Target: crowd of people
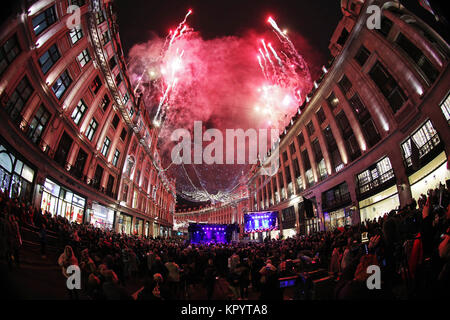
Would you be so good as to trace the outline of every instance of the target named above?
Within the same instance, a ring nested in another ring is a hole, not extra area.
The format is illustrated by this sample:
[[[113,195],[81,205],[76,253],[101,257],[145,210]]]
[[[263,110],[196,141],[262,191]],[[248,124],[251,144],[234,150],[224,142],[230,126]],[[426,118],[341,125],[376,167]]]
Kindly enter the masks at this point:
[[[307,272],[324,268],[333,279],[333,299],[387,299],[443,297],[450,287],[450,222],[449,189],[441,186],[399,210],[394,210],[382,217],[356,225],[285,239],[266,239],[263,243],[245,242],[226,244],[191,244],[186,240],[131,236],[97,228],[89,224],[71,223],[64,218],[35,209],[0,193],[1,257],[11,265],[20,265],[21,226],[32,226],[38,231],[42,252],[42,258],[46,257],[48,234],[54,235],[61,253],[57,262],[66,278],[70,276],[66,269],[72,265],[78,265],[81,271],[83,292],[91,299],[115,300],[120,299],[155,300],[190,299],[191,292],[205,292],[199,299],[249,299],[249,293],[264,300],[283,300],[283,292],[279,279],[285,277],[295,278],[293,299],[311,299],[306,289]],[[377,266],[381,271],[381,289],[370,290],[366,284],[370,275],[368,266]],[[133,293],[126,291],[127,283],[131,282],[143,282],[142,288]],[[79,291],[67,290],[70,298],[77,299]]]

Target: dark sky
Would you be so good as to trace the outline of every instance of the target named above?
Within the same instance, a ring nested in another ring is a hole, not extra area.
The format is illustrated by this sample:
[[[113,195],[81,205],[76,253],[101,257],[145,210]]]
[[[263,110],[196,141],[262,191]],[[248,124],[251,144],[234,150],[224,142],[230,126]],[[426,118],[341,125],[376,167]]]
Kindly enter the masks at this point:
[[[328,46],[330,38],[342,15],[339,0],[298,0],[294,1],[280,0],[165,0],[158,1],[137,0],[114,0],[119,17],[119,25],[122,43],[126,54],[134,44],[148,40],[150,32],[155,32],[160,36],[165,36],[170,28],[176,27],[191,7],[194,13],[190,18],[188,22],[195,30],[199,31],[204,39],[208,39],[225,36],[240,36],[250,29],[260,32],[269,30],[266,20],[269,15],[273,16],[278,24],[298,33],[305,37],[313,47],[319,51],[326,63],[329,56]]]

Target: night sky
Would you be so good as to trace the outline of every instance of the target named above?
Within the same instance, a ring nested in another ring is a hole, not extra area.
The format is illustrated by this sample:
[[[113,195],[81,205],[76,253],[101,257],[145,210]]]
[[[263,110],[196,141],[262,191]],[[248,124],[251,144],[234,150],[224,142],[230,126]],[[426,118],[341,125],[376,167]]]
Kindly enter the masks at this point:
[[[150,33],[154,32],[164,38],[169,29],[175,27],[191,7],[193,14],[189,19],[189,25],[201,33],[203,39],[209,39],[226,36],[240,36],[251,29],[257,32],[268,31],[267,19],[269,15],[273,16],[279,25],[302,35],[317,50],[321,64],[325,64],[328,60],[329,56],[328,46],[330,38],[342,15],[339,0],[299,0],[295,1],[271,0],[229,0],[225,1],[215,0],[169,0],[159,1],[137,0],[114,0],[118,14],[120,33],[125,53],[136,43],[145,42],[150,37]]]

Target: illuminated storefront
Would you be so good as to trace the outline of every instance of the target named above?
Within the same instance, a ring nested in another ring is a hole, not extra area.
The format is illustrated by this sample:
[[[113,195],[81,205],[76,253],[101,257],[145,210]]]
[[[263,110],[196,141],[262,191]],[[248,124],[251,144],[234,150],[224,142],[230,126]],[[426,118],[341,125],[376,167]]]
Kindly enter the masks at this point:
[[[135,223],[134,230],[134,234],[137,235],[141,236],[143,233],[144,220],[140,219],[141,218],[136,218]]]
[[[0,144],[0,190],[9,194],[9,197],[14,198],[18,198],[24,201],[30,201],[32,196],[33,184],[35,174],[34,170],[18,158],[15,153]]]
[[[442,153],[419,170],[410,176],[409,177],[409,181],[411,189],[412,197],[415,199],[419,199],[421,194],[426,195],[428,190],[431,189],[438,188],[440,183],[445,184],[446,180],[450,179],[450,174],[448,169],[447,171],[447,158],[444,151]]]
[[[118,227],[119,233],[130,235],[131,235],[132,227],[132,217],[128,215],[121,213],[119,216]]]
[[[45,179],[44,188],[42,196],[41,207],[42,210],[48,212],[53,216],[61,216],[69,220],[70,222],[83,223],[85,209],[86,199],[74,193],[70,190],[61,186],[49,179]]]
[[[103,229],[109,229],[109,230],[113,229],[115,212],[111,209],[95,202],[92,204],[92,208],[90,214],[90,223],[96,227]]]
[[[362,222],[368,220],[373,220],[383,216],[393,210],[398,208],[400,204],[396,185],[395,185],[375,195],[363,200],[359,202],[360,214]]]

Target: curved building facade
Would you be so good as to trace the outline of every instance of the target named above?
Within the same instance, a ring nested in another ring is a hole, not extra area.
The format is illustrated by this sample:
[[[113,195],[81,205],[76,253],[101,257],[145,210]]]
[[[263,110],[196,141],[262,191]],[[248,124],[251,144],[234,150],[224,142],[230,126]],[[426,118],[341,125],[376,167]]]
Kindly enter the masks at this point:
[[[59,215],[78,223],[88,222],[100,227],[130,234],[149,236],[170,236],[175,206],[175,182],[161,171],[157,143],[158,129],[151,126],[149,115],[130,85],[112,2],[107,0],[35,1],[19,1],[14,14],[1,26],[0,41],[0,146],[0,188],[14,198],[19,198],[54,215]]]
[[[341,227],[380,217],[392,210],[400,208],[450,178],[447,165],[450,148],[450,98],[449,45],[439,34],[397,1],[380,1],[342,0],[343,17],[331,38],[329,49],[333,57],[328,65],[323,67],[323,75],[314,82],[314,88],[279,138],[279,153],[270,152],[259,166],[270,166],[275,155],[279,155],[280,167],[274,176],[261,175],[257,166],[248,181],[248,211],[278,211],[280,227],[284,237]],[[373,9],[368,6],[380,8],[379,25],[369,29],[368,19],[373,19]],[[209,211],[209,216],[214,217],[214,211]]]

